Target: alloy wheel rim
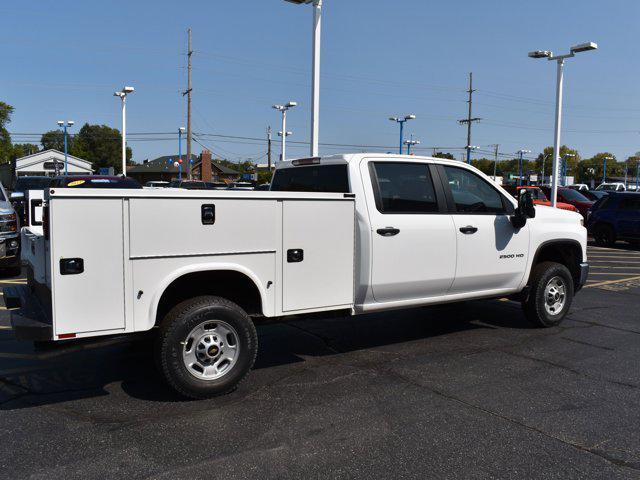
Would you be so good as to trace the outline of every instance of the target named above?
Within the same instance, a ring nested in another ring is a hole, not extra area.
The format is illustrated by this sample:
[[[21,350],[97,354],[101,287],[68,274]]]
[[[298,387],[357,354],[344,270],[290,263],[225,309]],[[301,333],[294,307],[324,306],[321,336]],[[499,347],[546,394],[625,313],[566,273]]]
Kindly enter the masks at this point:
[[[201,380],[214,380],[220,378],[229,372],[237,362],[240,352],[239,337],[235,329],[226,322],[218,320],[207,320],[194,327],[182,343],[183,347],[182,354],[184,366],[190,374]]]
[[[550,315],[558,315],[563,309],[566,302],[566,286],[564,281],[560,276],[555,276],[549,280],[545,288],[544,294],[545,302],[545,310]]]

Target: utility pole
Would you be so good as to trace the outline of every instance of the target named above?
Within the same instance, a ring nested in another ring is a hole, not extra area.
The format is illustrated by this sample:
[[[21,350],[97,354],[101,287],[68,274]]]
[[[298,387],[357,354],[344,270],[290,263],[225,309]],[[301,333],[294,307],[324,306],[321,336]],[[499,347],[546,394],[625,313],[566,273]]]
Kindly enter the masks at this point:
[[[192,63],[192,56],[193,52],[192,47],[192,38],[191,28],[188,29],[188,82],[187,89],[182,95],[187,95],[187,154],[188,174],[188,178],[192,180],[191,163],[191,153],[192,131],[192,125],[191,121],[192,117],[191,107],[192,97],[192,85],[191,81]]]
[[[268,126],[267,131],[267,144],[268,150],[267,148],[268,166],[268,170],[271,174],[271,164],[272,166],[271,159],[271,126]]]
[[[472,117],[472,95],[475,90],[473,89],[472,84],[472,72],[470,72],[469,77],[468,102],[468,117],[465,119],[459,121],[460,124],[467,124],[467,134],[466,153],[466,157],[467,163],[471,163],[471,127],[473,122],[477,122],[482,119],[477,117]]]
[[[496,175],[498,156],[499,144],[494,144],[492,145],[494,148],[494,162],[493,177],[494,183],[496,180]]]

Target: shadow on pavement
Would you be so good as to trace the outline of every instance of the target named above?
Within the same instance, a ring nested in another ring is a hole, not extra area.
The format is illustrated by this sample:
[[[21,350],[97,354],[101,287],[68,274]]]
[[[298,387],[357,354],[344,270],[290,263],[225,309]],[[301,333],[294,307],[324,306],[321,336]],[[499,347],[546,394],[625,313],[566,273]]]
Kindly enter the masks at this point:
[[[153,358],[153,346],[152,335],[90,340],[72,344],[35,347],[30,343],[15,341],[8,330],[0,333],[0,410],[12,410],[109,395],[114,384],[127,395],[140,400],[169,403],[186,401],[165,386],[157,371]],[[338,355],[359,350],[365,351],[383,346],[392,346],[401,352],[407,342],[444,336],[474,329],[497,328],[530,329],[518,305],[512,302],[482,301],[459,304],[363,315],[350,317],[296,319],[288,322],[266,323],[257,322],[260,350],[254,367],[256,371],[306,362],[307,358]]]

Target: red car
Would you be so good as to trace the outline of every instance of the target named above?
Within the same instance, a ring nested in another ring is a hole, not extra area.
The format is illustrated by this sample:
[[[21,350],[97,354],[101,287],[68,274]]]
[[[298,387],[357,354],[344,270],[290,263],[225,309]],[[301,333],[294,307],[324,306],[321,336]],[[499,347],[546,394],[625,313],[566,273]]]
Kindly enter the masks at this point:
[[[513,196],[517,199],[521,191],[526,190],[531,192],[533,203],[537,205],[551,206],[551,202],[550,202],[543,191],[537,186],[502,186]],[[578,211],[573,205],[566,203],[561,202],[557,202],[557,208],[576,212]]]
[[[588,210],[595,203],[583,195],[579,191],[566,187],[559,187],[557,192],[558,194],[557,201],[567,203],[575,206],[586,221]],[[541,187],[545,194],[551,199],[551,191],[550,187]]]

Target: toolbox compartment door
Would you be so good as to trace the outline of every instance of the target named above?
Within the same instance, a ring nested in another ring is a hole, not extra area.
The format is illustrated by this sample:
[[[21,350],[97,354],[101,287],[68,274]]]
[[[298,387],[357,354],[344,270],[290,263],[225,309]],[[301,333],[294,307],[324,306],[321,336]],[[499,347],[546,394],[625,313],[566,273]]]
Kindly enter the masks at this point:
[[[352,306],[354,293],[354,237],[355,221],[354,202],[345,200],[318,201],[314,200],[283,200],[283,249],[282,253],[283,271],[283,290],[282,311],[287,312],[320,309],[333,309],[348,308]]]
[[[54,329],[55,339],[61,335],[125,329],[124,274],[123,200],[119,198],[57,198],[50,202],[51,230],[50,235]],[[82,260],[82,269],[78,268],[78,263],[64,264],[71,259]]]

